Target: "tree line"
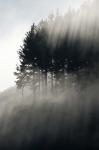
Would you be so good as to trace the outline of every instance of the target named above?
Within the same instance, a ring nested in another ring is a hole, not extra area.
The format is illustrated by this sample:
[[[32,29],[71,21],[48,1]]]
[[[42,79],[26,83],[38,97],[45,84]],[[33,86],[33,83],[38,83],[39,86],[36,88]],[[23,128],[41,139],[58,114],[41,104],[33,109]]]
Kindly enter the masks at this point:
[[[37,25],[33,24],[29,32],[27,32],[23,42],[23,44],[18,52],[20,63],[21,64],[17,65],[15,74],[17,77],[16,83],[19,88],[23,88],[26,86],[30,86],[33,90],[34,96],[37,90],[38,91],[43,93],[44,91],[46,94],[49,89],[53,92],[57,88],[61,89],[61,87],[65,87],[66,82],[70,74],[74,74],[78,76],[79,76],[79,74],[84,72],[88,73],[93,70],[95,70],[97,63],[98,65],[99,59],[99,44],[92,38],[89,39],[85,37],[84,39],[78,34],[74,37],[75,34],[71,36],[69,35],[73,32],[69,31],[72,29],[67,24],[71,25],[72,21],[71,21],[74,17],[74,15],[72,11],[67,14],[68,15],[62,16],[57,12],[57,14],[55,17],[52,13],[47,20],[43,20]],[[66,28],[62,29],[62,26],[63,22],[65,22],[65,24]],[[62,25],[59,28],[58,25]],[[68,21],[68,16],[69,16],[69,20]]]

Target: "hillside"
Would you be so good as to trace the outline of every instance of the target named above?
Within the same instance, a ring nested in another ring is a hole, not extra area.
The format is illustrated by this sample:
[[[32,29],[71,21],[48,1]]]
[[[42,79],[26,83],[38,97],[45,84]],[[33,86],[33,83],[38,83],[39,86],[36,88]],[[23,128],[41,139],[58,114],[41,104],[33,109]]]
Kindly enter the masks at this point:
[[[90,148],[96,149],[99,148],[98,137],[99,139],[99,129],[98,125],[99,121],[98,114],[99,116],[99,104],[98,99],[99,101],[99,95],[98,91],[99,86],[98,81],[89,84],[91,86],[87,85],[84,89],[80,88],[71,86],[67,88],[64,94],[57,94],[57,97],[53,96],[43,97],[42,98],[36,97],[34,102],[32,92],[26,94],[27,89],[22,97],[21,90],[20,92],[14,87],[7,90],[0,95],[0,149],[4,150],[8,149],[21,150],[30,150],[34,149],[45,150],[45,149],[49,150],[53,150],[57,149],[61,150],[70,149],[82,149],[84,150]]]

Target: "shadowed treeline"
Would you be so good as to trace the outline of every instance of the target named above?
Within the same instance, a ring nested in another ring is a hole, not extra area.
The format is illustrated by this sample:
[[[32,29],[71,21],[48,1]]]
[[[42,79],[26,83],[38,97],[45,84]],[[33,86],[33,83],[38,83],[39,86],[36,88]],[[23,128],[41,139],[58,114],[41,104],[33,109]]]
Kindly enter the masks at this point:
[[[29,32],[27,32],[26,36],[23,42],[23,44],[18,52],[20,61],[20,65],[17,65],[17,70],[14,74],[18,77],[16,82],[18,86],[23,88],[29,84],[33,90],[34,96],[36,91],[39,93],[46,93],[54,91],[57,92],[56,87],[60,89],[61,86],[65,88],[65,84],[67,79],[70,74],[74,74],[77,80],[83,76],[88,76],[90,73],[97,77],[98,77],[99,49],[99,26],[98,7],[99,1],[95,0],[89,4],[85,3],[82,5],[78,11],[74,11],[70,9],[68,11],[64,16],[60,15],[58,11],[57,11],[56,15],[52,14],[46,20],[42,20],[38,25],[33,24]],[[41,90],[44,89],[44,91]]]

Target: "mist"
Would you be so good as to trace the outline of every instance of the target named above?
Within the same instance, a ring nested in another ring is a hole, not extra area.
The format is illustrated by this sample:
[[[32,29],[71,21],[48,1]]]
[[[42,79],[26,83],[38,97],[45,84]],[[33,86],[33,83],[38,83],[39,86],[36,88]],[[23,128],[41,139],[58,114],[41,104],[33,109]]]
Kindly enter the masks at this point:
[[[74,86],[69,80],[68,82],[65,91],[59,92],[55,95],[50,94],[46,96],[40,96],[42,97],[36,96],[34,100],[32,91],[28,88],[24,88],[24,93],[22,96],[22,91],[17,89],[14,87],[6,91],[0,95],[0,147],[2,149],[30,149],[71,149],[75,148],[80,149],[86,149],[90,148],[97,149],[99,146],[98,142],[99,134],[99,129],[98,125],[99,119],[98,117],[99,113],[99,103],[98,98],[99,100],[99,94],[98,90],[99,86],[99,80],[93,79],[93,81],[89,79],[90,80],[84,80],[84,82],[76,83]]]
[[[89,3],[85,2],[78,10],[69,9],[65,15],[61,16],[58,10],[55,19],[52,14],[47,18],[48,24],[42,20],[37,26],[41,31],[45,31],[47,34],[47,43],[48,49],[51,55],[51,67],[46,65],[45,62],[39,63],[38,58],[44,60],[40,57],[36,58],[33,54],[33,58],[29,55],[29,63],[28,65],[28,61],[22,61],[22,58],[25,58],[25,53],[17,53],[22,57],[19,65],[15,74],[17,77],[16,86],[8,89],[0,93],[0,150],[7,150],[11,149],[18,150],[54,150],[79,149],[86,150],[91,149],[95,150],[99,148],[99,141],[98,143],[99,135],[99,92],[98,93],[99,85],[99,78],[98,80],[99,72],[98,66],[99,64],[98,58],[99,50],[99,29],[98,10],[99,0],[94,0]],[[61,46],[66,40],[67,46],[67,50],[70,46],[70,59],[67,64],[62,66],[55,62],[53,53],[56,52],[57,48],[61,48]],[[75,51],[77,47],[80,53],[75,60]],[[83,65],[78,59],[79,56],[81,56],[82,62],[86,61],[88,65]],[[31,65],[31,58],[33,63],[34,60],[34,66]],[[31,41],[29,41],[29,46],[32,46]],[[35,30],[31,30],[35,36]],[[24,52],[24,45],[21,50]],[[35,46],[32,48],[31,55],[34,47],[39,48]],[[42,46],[40,50],[43,51]],[[56,65],[56,68],[52,68]],[[57,66],[59,67],[57,72]],[[36,36],[32,37],[35,39]],[[49,67],[48,70],[45,68]],[[46,48],[46,43],[44,45]],[[45,55],[47,56],[46,52],[43,59]],[[76,59],[78,60],[76,63]]]
[[[52,22],[48,24],[50,25],[46,27],[46,24],[45,27],[49,35],[49,41],[53,43],[53,47],[54,46],[58,45],[56,44],[60,42],[65,39],[63,38],[67,36],[68,40],[69,43],[77,38],[80,40],[81,40],[82,45],[86,46],[85,47],[85,49],[87,49],[86,47],[89,47],[93,42],[94,47],[97,47],[98,43],[99,33],[99,16],[98,14],[99,2],[98,0],[95,0],[91,1],[86,1],[81,5],[79,9],[76,10],[71,7],[68,10],[64,15],[61,15],[58,9],[57,8],[56,14],[51,14],[48,19]],[[54,15],[56,15],[55,21],[54,19]]]

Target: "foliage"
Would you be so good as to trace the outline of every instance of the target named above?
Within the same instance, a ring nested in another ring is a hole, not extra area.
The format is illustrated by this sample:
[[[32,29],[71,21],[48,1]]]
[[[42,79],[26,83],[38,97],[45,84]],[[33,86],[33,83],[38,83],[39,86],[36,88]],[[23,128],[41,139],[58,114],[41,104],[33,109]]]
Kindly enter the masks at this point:
[[[91,39],[87,39],[88,37],[82,38],[79,34],[80,30],[75,36],[75,31],[71,31],[72,27],[71,29],[69,26],[72,22],[73,18],[75,18],[75,14],[77,17],[78,15],[69,11],[64,17],[59,15],[59,13],[58,12],[56,16],[52,15],[49,16],[48,20],[42,21],[37,25],[33,24],[29,32],[27,32],[26,36],[20,49],[18,53],[19,54],[20,64],[17,68],[15,74],[17,76],[17,80],[16,83],[18,87],[23,87],[30,84],[33,89],[34,92],[36,90],[34,89],[42,90],[42,86],[46,93],[48,88],[52,90],[53,91],[56,86],[60,86],[60,85],[65,87],[65,82],[69,73],[74,73],[77,75],[86,70],[87,74],[88,73],[94,69],[98,63],[99,59],[99,50],[98,52],[99,45],[96,41]],[[64,23],[66,27],[64,29],[64,33],[63,35],[62,23]],[[71,33],[73,33],[72,37]],[[69,21],[68,19],[69,16]],[[97,38],[97,33],[96,36]]]

